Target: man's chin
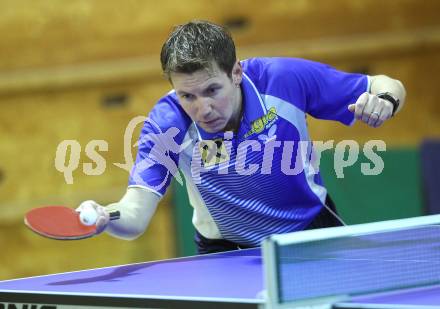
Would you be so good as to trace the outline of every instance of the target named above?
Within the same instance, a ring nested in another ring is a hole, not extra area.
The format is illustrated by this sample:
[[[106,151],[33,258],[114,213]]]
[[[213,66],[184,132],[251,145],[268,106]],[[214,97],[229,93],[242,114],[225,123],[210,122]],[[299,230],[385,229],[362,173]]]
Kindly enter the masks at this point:
[[[222,128],[216,128],[206,127],[202,127],[204,130],[205,131],[208,133],[218,133],[223,131]]]
[[[225,126],[224,124],[220,123],[214,125],[200,124],[198,125],[205,131],[209,133],[215,133],[222,132],[224,130]]]

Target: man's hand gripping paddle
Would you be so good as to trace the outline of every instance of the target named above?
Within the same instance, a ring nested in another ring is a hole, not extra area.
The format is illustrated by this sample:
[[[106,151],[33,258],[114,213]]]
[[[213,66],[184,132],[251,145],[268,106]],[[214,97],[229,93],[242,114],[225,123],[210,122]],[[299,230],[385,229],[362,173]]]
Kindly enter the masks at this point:
[[[47,206],[33,209],[26,213],[24,220],[25,224],[33,231],[38,234],[52,239],[65,240],[74,240],[88,238],[96,234],[96,226],[97,212],[93,209],[88,209],[84,210],[80,213],[68,207],[62,206]],[[109,212],[110,220],[119,219],[120,215],[119,211]]]

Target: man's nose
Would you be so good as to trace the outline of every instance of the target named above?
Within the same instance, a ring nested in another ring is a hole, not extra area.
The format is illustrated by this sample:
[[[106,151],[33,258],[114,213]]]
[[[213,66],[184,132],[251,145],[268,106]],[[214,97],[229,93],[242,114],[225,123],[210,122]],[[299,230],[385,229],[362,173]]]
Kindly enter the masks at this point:
[[[208,118],[212,111],[211,101],[210,103],[209,99],[201,98],[200,98],[197,102],[197,117],[199,120],[203,120]]]

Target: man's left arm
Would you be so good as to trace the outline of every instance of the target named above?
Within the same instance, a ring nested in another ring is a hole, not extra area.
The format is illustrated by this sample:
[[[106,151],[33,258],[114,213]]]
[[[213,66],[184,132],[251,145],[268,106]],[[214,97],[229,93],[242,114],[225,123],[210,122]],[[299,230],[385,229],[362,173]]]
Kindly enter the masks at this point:
[[[405,88],[401,82],[384,75],[376,75],[374,76],[369,76],[370,87],[369,92],[363,93],[354,104],[349,105],[349,110],[355,113],[355,118],[364,122],[373,127],[379,127],[385,121],[389,119],[401,110],[405,102],[406,94]]]

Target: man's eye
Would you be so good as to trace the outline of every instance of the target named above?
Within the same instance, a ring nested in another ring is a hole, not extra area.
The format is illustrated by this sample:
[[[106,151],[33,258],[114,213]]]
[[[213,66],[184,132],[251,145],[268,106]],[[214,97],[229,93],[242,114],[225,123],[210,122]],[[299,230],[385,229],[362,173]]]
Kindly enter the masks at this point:
[[[193,97],[193,95],[189,94],[185,94],[181,95],[182,98],[186,100],[191,100]]]
[[[211,95],[217,93],[218,89],[219,88],[208,88],[207,92],[209,92],[207,93]]]

